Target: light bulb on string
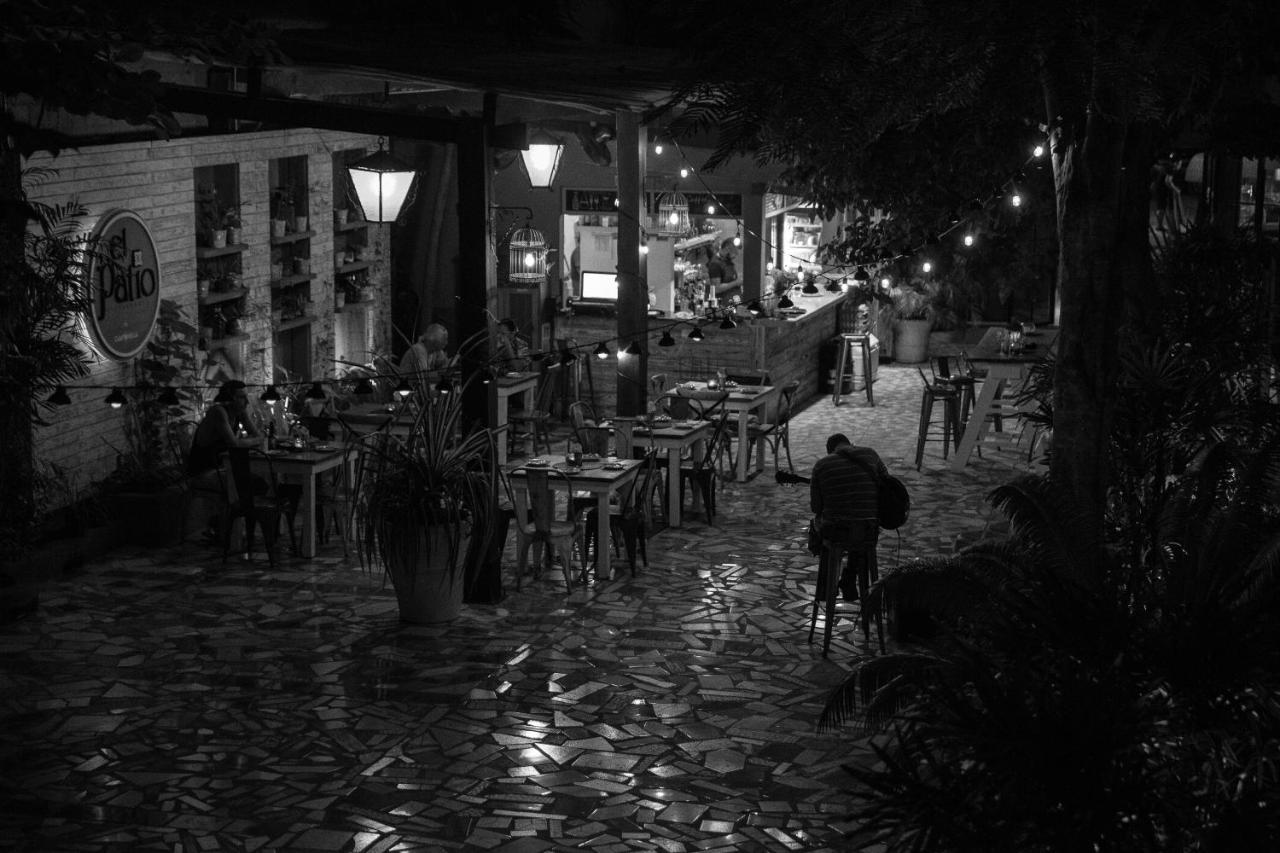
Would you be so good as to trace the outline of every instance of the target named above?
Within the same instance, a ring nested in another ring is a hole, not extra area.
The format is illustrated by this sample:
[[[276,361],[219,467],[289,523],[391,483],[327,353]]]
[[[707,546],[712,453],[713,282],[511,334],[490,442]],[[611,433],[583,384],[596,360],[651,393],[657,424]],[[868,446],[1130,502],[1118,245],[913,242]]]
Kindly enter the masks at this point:
[[[926,260],[921,263],[921,271],[926,274],[932,272],[933,266],[932,261]]]
[[[402,400],[408,397],[412,394],[412,389],[407,378],[402,378],[394,390],[393,393]]]
[[[704,336],[700,327],[695,325],[688,335],[688,339],[696,342],[700,342],[704,340]]]
[[[280,398],[277,388],[273,385],[267,385],[263,393],[259,397],[260,401],[266,404],[270,407],[279,402]]]
[[[671,334],[669,329],[665,329],[658,343],[658,346],[663,347],[670,347],[675,346],[676,342]]]
[[[1044,157],[1045,152],[1045,147],[1042,143],[1037,143],[1032,150],[1032,156],[1036,158]]]
[[[600,360],[607,359],[610,355],[610,350],[605,341],[601,341],[594,352],[595,356]]]
[[[567,366],[573,364],[577,359],[576,353],[567,348],[561,351],[559,362],[560,366]]]
[[[778,308],[785,309],[794,307],[794,303],[788,295],[785,292],[777,304]]]
[[[654,151],[655,155],[662,155],[664,150],[664,146],[660,140],[656,140],[654,144]]]
[[[446,377],[442,377],[435,386],[435,390],[441,395],[447,395],[453,392],[451,381]]]
[[[59,385],[45,402],[52,405],[70,405],[71,401],[64,386]]]
[[[976,239],[975,235],[971,232],[966,232],[963,237],[963,244],[967,247],[971,247],[975,244]]]
[[[322,400],[326,399],[326,395],[321,383],[319,381],[315,381],[305,395],[305,398],[311,400]]]
[[[709,203],[706,208],[706,213],[709,215],[713,215],[716,211],[716,207],[713,203]]]
[[[1009,200],[1012,207],[1021,207],[1023,200],[1021,193],[1015,188],[1011,194]]]
[[[361,377],[357,382],[354,388],[354,393],[358,395],[369,395],[374,393],[375,389],[371,380],[367,377]]]
[[[649,248],[646,242],[640,246],[639,250],[642,255],[647,255],[649,251]]]
[[[682,179],[688,178],[691,171],[688,167],[681,167],[679,174]]]
[[[738,326],[730,314],[726,314],[718,327],[723,330],[729,330],[734,329]]]
[[[756,317],[758,317],[764,313],[764,309],[758,299],[749,303],[748,308],[749,313]]]
[[[891,289],[892,284],[892,280],[889,276],[885,276],[881,278],[880,283],[882,289],[887,291],[887,290]]]
[[[642,352],[638,341],[633,340],[624,351],[619,351],[624,353],[628,356],[638,356],[642,354]]]
[[[105,399],[105,402],[114,409],[118,409],[125,405],[127,401],[120,388],[114,388]]]

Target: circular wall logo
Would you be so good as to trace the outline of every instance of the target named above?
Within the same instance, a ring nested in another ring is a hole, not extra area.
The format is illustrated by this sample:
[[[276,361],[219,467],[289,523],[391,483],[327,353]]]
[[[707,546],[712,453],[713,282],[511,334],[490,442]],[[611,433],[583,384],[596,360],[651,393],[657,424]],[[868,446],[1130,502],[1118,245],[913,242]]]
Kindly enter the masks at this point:
[[[161,276],[156,246],[144,222],[132,211],[120,209],[108,212],[100,219],[91,236],[93,249],[88,270],[88,287],[92,304],[88,324],[97,343],[106,355],[116,359],[131,358],[143,349],[154,331],[160,304]]]

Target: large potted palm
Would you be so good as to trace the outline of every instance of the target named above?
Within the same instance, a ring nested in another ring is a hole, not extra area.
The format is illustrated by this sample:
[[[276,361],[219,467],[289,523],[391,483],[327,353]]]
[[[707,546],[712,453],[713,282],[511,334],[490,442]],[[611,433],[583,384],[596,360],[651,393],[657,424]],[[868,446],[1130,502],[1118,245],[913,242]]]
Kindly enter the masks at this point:
[[[356,522],[364,565],[381,567],[395,590],[402,622],[428,624],[451,621],[460,613],[468,567],[482,558],[495,531],[497,515],[496,451],[492,435],[482,424],[463,425],[462,393],[439,394],[421,402],[409,434],[403,437],[379,432],[365,438],[357,484]]]

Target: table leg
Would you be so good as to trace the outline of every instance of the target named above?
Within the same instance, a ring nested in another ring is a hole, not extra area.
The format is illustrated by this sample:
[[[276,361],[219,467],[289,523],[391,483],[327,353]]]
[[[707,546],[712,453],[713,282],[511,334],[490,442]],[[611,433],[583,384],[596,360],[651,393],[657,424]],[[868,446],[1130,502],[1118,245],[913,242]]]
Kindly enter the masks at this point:
[[[496,394],[496,419],[495,428],[499,430],[508,423],[508,398],[499,390]],[[506,465],[508,456],[507,447],[509,437],[509,433],[500,433],[497,443],[497,462],[499,466]]]
[[[597,496],[597,528],[596,537],[598,558],[597,562],[596,575],[596,580],[611,580],[613,576],[611,564],[612,548],[610,538],[610,518],[609,495],[607,491],[600,491]]]
[[[303,557],[310,558],[314,557],[316,552],[316,487],[315,474],[302,476],[302,488],[301,505],[303,512],[303,525],[300,549]]]
[[[679,491],[680,483],[680,451],[675,448],[668,448],[666,452],[667,456],[667,467],[668,523],[670,527],[679,528],[682,522],[681,517],[682,509]]]
[[[1006,381],[1004,377],[989,376],[983,383],[976,400],[963,436],[951,462],[951,468],[955,471],[963,470],[972,452],[984,435],[988,427],[989,415],[996,410],[995,402]]]

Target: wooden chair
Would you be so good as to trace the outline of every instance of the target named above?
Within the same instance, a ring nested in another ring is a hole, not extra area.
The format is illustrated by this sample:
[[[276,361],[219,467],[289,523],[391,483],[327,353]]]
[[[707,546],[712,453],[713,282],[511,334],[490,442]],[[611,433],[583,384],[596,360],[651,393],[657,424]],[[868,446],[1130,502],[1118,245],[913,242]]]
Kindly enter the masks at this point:
[[[565,501],[566,510],[564,519],[556,518],[556,491],[550,484],[557,479],[563,481],[566,495],[573,495],[572,478],[563,472],[550,467],[546,468],[525,468],[530,519],[526,522],[516,518],[518,562],[518,576],[524,576],[528,562],[528,551],[531,545],[553,549],[552,557],[558,554],[562,562],[567,591],[573,592],[573,547],[577,544],[582,566],[580,579],[586,582],[586,546],[583,525],[572,508],[572,501]],[[540,549],[534,561],[541,562]]]
[[[757,442],[763,442],[772,449],[775,470],[781,470],[779,464],[779,450],[784,449],[788,460],[787,470],[793,470],[789,444],[789,424],[793,411],[794,401],[799,385],[797,381],[786,384],[781,390],[777,412],[772,422],[762,422],[748,425],[748,462]]]

